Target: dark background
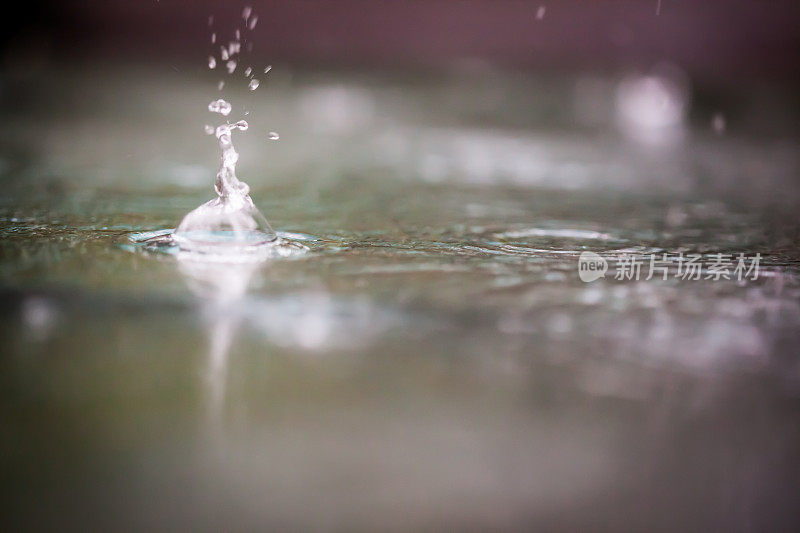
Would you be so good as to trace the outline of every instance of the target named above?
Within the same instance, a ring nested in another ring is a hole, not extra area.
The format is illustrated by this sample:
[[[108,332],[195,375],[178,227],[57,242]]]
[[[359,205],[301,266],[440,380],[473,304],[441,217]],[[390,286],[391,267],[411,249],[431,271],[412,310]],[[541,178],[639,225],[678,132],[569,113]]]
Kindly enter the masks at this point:
[[[231,28],[229,19],[239,19],[243,5],[251,4],[260,17],[256,29],[254,54],[270,61],[310,66],[389,68],[442,68],[464,60],[486,60],[505,67],[561,71],[645,68],[661,60],[679,65],[694,78],[731,81],[756,78],[796,82],[800,57],[800,1],[703,0],[662,0],[658,15],[658,0],[618,1],[543,0],[530,2],[481,0],[375,1],[368,0],[232,2],[201,0],[122,1],[68,0],[39,3],[3,17],[2,59],[6,67],[38,61],[47,64],[97,59],[174,64],[201,61],[203,45],[208,45],[208,16],[214,12],[220,27]],[[544,19],[536,21],[538,6],[546,6]]]

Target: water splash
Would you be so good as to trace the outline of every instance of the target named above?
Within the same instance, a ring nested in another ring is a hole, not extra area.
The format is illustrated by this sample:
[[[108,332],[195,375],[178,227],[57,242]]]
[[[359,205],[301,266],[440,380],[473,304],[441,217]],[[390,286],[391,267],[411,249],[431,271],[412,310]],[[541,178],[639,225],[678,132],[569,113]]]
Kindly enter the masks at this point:
[[[177,228],[171,235],[171,240],[183,252],[189,252],[194,255],[235,258],[243,256],[267,257],[262,252],[265,247],[278,248],[278,256],[306,249],[303,245],[294,245],[279,238],[249,196],[250,187],[236,176],[236,165],[240,157],[234,146],[232,136],[235,131],[247,131],[249,124],[244,119],[233,122],[227,121],[215,127],[207,124],[204,128],[205,132],[217,138],[221,154],[220,166],[216,176],[214,187],[217,197],[200,206],[186,215]],[[219,59],[224,62],[228,73],[232,75],[240,61],[242,31],[237,28],[234,33],[235,39],[226,46],[219,46]],[[234,107],[222,97],[208,103],[208,111],[227,118],[231,113]],[[252,9],[248,7],[243,12],[246,28],[252,29],[257,19],[252,13]],[[250,91],[256,90],[260,83],[258,79],[250,79],[248,85]],[[217,58],[211,54],[208,64],[210,69],[217,67]],[[268,137],[273,140],[278,138],[278,133],[270,132]],[[253,69],[248,66],[244,76],[249,76]],[[221,79],[218,86],[220,91],[225,85]]]

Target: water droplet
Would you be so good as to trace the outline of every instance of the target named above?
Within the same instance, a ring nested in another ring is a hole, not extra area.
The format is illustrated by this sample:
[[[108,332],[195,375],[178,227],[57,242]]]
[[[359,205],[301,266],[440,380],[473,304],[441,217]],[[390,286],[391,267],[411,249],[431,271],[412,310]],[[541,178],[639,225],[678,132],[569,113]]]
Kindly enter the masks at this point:
[[[721,113],[715,113],[712,118],[712,128],[714,132],[718,135],[724,134],[726,127],[726,121],[724,115]]]
[[[253,91],[258,88],[259,84],[260,83],[258,79],[252,79],[249,83],[249,85],[248,86],[251,91]]]
[[[217,65],[216,60],[213,56],[209,56],[208,63],[209,69],[214,69],[216,66]]]
[[[250,20],[248,26],[249,29],[252,30],[254,29],[256,25],[258,20],[258,16],[256,15],[254,15]]]
[[[279,138],[279,134],[276,132],[269,132],[269,134],[268,138],[271,140],[278,140]]]
[[[235,33],[235,37],[237,41],[241,39],[241,34],[239,29],[236,29]]]
[[[252,68],[251,67],[247,67],[244,72],[244,76],[249,77],[252,72]]]
[[[233,60],[229,60],[226,64],[227,69],[229,74],[234,72],[237,66],[237,62]]]
[[[537,10],[536,13],[536,19],[541,21],[544,17],[546,12],[546,6],[542,5],[540,5]]]
[[[208,18],[208,24],[209,26],[213,25],[214,21],[214,16],[212,15],[211,14]]]
[[[221,58],[223,61],[227,61],[229,58],[229,54],[227,48],[223,46],[223,47],[220,48],[221,52]]]
[[[267,73],[271,70],[272,66],[270,65],[268,66],[264,69],[264,73],[266,74]]]
[[[250,17],[250,16],[252,12],[252,7],[248,6],[247,6],[243,8],[242,16],[245,21]]]
[[[206,134],[211,135],[213,135],[215,131],[214,127],[208,124],[204,126],[204,130]]]
[[[218,83],[218,90],[220,91],[224,88],[225,84],[226,83],[222,80],[221,79]]]
[[[231,111],[232,107],[230,103],[222,99],[218,99],[209,103],[208,108],[209,112],[214,112],[222,114],[224,116],[228,116]]]
[[[216,33],[212,33],[211,36],[211,42],[213,45],[216,41]]]

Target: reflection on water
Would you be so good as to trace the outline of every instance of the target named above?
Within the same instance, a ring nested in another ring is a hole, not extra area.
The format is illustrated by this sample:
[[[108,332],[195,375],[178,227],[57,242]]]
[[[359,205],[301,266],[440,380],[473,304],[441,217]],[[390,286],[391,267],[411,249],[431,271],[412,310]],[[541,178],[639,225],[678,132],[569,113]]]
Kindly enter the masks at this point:
[[[127,98],[91,116],[60,116],[41,139],[11,116],[2,124],[28,143],[0,150],[0,264],[2,356],[0,360],[0,463],[12,492],[4,500],[5,519],[19,525],[191,529],[619,529],[780,529],[796,524],[798,427],[800,312],[796,136],[762,137],[736,109],[698,109],[687,94],[672,95],[661,70],[642,77],[550,80],[487,76],[379,83],[350,75],[303,76],[275,69],[269,98],[251,108],[250,128],[264,115],[281,134],[281,144],[241,139],[241,164],[260,209],[267,213],[288,253],[260,262],[204,261],[172,244],[169,230],[206,198],[218,155],[196,141],[208,92],[176,80],[108,76],[109,87]],[[612,255],[761,253],[761,272],[756,280],[579,281],[577,260],[583,251]],[[649,145],[620,129],[620,113],[653,112],[639,128],[682,130],[683,143]],[[630,91],[637,111],[616,106],[621,90]],[[724,113],[726,126],[720,134],[710,126],[714,113]],[[78,81],[75,92],[101,98]]]

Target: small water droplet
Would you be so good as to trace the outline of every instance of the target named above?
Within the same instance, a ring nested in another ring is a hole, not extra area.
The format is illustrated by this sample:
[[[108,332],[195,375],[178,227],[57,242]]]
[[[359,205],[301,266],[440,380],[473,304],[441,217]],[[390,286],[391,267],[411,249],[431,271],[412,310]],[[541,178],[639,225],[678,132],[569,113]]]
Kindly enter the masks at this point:
[[[269,132],[269,134],[268,138],[271,140],[277,140],[279,139],[279,135],[278,133],[273,131],[274,132]]]
[[[226,83],[222,80],[221,79],[218,83],[218,90],[220,91],[224,88],[225,84]]]
[[[214,69],[216,66],[217,65],[216,60],[213,56],[209,56],[208,63],[209,69]]]
[[[205,133],[209,135],[213,135],[215,131],[214,127],[210,125],[205,125],[204,128]]]
[[[258,88],[259,84],[260,83],[258,79],[252,79],[249,83],[249,85],[248,86],[251,91],[253,91]]]
[[[243,10],[242,15],[244,20],[246,21],[250,16],[252,12],[252,7],[249,6],[245,6]]]
[[[268,66],[264,69],[264,73],[266,74],[267,73],[271,70],[272,66],[270,65]]]
[[[237,66],[237,62],[233,60],[229,60],[226,64],[227,69],[229,74],[234,72]]]
[[[221,52],[221,58],[223,61],[227,61],[229,59],[229,55],[228,50],[226,47],[223,46],[220,48]]]
[[[216,41],[216,33],[212,33],[211,36],[211,42],[213,45]]]
[[[247,67],[244,72],[244,76],[247,77],[249,77],[252,72],[252,68],[251,67]]]
[[[208,18],[208,24],[209,26],[213,25],[214,21],[214,16],[212,15],[211,14]]]
[[[725,131],[726,127],[726,121],[724,115],[721,113],[715,113],[712,118],[712,128],[714,132],[718,135],[722,135]]]
[[[214,112],[222,114],[223,116],[227,116],[231,111],[231,104],[223,99],[219,99],[209,103],[208,108],[209,112]]]
[[[536,19],[541,21],[544,17],[546,12],[546,6],[542,5],[540,5],[537,10],[536,13]]]
[[[258,16],[256,15],[254,15],[250,20],[248,26],[249,29],[252,30],[254,29],[256,25],[258,20]]]
[[[241,36],[240,30],[238,29],[236,29],[235,32],[235,36],[236,40],[240,40]]]

